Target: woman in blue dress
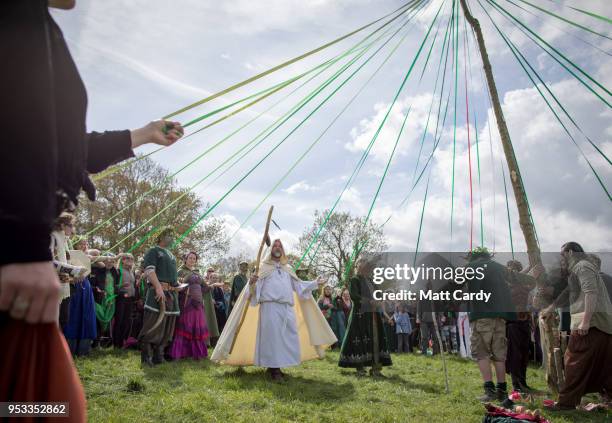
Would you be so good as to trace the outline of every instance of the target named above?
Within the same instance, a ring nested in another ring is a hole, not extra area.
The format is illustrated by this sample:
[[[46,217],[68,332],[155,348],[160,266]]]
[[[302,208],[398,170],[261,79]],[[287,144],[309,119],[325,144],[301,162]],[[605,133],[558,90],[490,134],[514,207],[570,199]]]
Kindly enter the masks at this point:
[[[89,278],[86,278],[81,281],[74,283],[70,301],[70,309],[68,322],[63,329],[64,333],[73,356],[81,356],[89,354],[93,340],[97,338],[95,306],[93,293]],[[86,253],[88,247],[87,240],[83,239],[76,244],[75,248]]]

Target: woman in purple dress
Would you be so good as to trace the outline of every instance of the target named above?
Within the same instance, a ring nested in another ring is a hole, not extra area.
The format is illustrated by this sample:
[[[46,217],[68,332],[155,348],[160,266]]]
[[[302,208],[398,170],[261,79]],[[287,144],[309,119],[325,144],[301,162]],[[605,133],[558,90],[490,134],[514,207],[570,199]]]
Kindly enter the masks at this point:
[[[209,331],[206,322],[203,305],[203,290],[211,289],[202,283],[202,278],[197,268],[188,266],[192,262],[197,260],[197,254],[190,252],[186,258],[186,265],[178,272],[182,282],[189,284],[185,291],[185,295],[180,298],[182,311],[176,325],[174,336],[170,352],[172,359],[178,359],[191,357],[195,360],[207,357],[208,352],[206,346],[209,335]]]

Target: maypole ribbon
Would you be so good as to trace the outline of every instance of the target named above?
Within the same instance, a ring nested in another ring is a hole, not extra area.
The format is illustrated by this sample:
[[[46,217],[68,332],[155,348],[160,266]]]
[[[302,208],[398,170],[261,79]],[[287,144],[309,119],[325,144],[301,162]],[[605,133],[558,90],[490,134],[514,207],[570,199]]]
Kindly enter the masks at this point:
[[[548,15],[556,18],[575,27],[579,28],[588,32],[607,39],[612,41],[612,38],[604,34],[600,33],[582,25],[554,13],[538,6],[528,1],[524,0],[517,0],[547,14]],[[512,4],[516,4],[509,0],[505,0]]]
[[[419,1],[413,0],[406,3],[400,7],[388,14],[332,41],[298,56],[293,58],[265,71],[244,80],[207,97],[182,108],[168,114],[163,117],[163,119],[168,119],[182,113],[201,105],[264,77],[271,74],[296,62],[317,53],[354,35],[399,12],[401,14],[404,9]]]
[[[455,13],[455,20],[456,18],[455,27],[454,54],[455,75],[454,94],[454,109],[453,146],[452,167],[451,190],[451,200],[450,225],[451,245],[453,238],[453,226],[454,204],[455,176],[456,146],[457,115],[457,104],[458,82],[458,18],[459,14],[457,1],[454,0],[454,4],[457,9]]]
[[[566,7],[578,12],[592,17],[603,21],[607,23],[612,24],[612,19],[609,18],[586,10],[572,6],[568,4],[563,3],[555,2],[552,0],[547,0],[561,6]]]
[[[391,103],[383,119],[373,137],[373,141],[377,138],[386,122],[390,113],[410,76],[415,65],[419,58],[425,44],[435,24],[444,4],[444,1],[440,6],[419,47],[406,74]],[[376,202],[386,178],[390,166],[410,111],[409,109],[405,116],[388,161],[371,203],[367,214],[363,222],[363,227],[365,228],[370,218]],[[345,270],[345,280],[349,273],[356,256],[364,246],[362,245],[354,249]],[[363,161],[360,166],[363,166]]]
[[[612,202],[612,198],[602,179],[597,172],[586,155],[578,144],[573,136],[569,131],[543,93],[536,82],[523,64],[523,62],[527,65],[559,106],[564,112],[571,122],[577,125],[559,101],[539,75],[527,60],[523,54],[518,50],[515,44],[504,35],[488,13],[485,10],[492,23],[514,56],[517,61],[532,83],[558,122],[575,145],[590,168],[604,191],[608,197]],[[582,130],[578,127],[580,131],[603,157],[607,160],[609,164],[612,164],[606,155],[586,136]]]
[[[373,137],[369,144],[364,151],[357,164],[357,165],[348,179],[341,192],[332,206],[332,207],[325,216],[324,220],[311,240],[309,244],[295,266],[298,267],[302,262],[313,246],[318,239],[321,233],[326,226],[333,212],[340,201],[344,193],[352,184],[352,183],[358,174],[362,166],[369,154],[373,145],[376,141],[377,137]],[[311,262],[315,255],[316,257],[316,252],[311,257]]]
[[[194,224],[181,234],[177,239],[173,245],[173,247],[177,245],[213,210],[244,180],[279,147],[309,118],[321,108],[337,90],[336,89],[329,95],[296,126],[289,134],[278,143],[248,171],[221,197],[203,214],[194,222]],[[317,91],[315,95],[319,93],[339,76],[339,74],[332,78],[332,80],[326,83],[319,89]]]
[[[464,74],[465,96],[466,119],[468,150],[468,166],[469,182],[470,204],[470,222],[469,251],[473,251],[473,222],[474,218],[473,205],[473,193],[472,170],[471,145],[469,111],[468,75],[467,58],[467,29],[465,23],[467,19],[464,19],[464,47],[463,51],[464,55]]]
[[[376,41],[384,36],[385,32],[367,46],[360,54],[345,65],[317,89],[307,95],[294,107],[258,134],[248,143],[237,151],[222,163],[194,184],[188,188],[188,190],[146,221],[133,231],[115,244],[110,250],[114,249],[135,233],[160,215],[194,188],[201,183],[251,144],[261,137],[265,134],[267,135],[255,145],[258,145],[287,121],[319,93],[325,85],[330,83],[368,50]],[[231,136],[250,123],[249,121],[244,126],[223,139],[203,153],[202,155],[215,148]],[[310,80],[305,82],[304,85],[318,75],[314,75]],[[143,243],[146,237],[139,242]],[[258,117],[265,113],[264,110]],[[293,92],[297,91],[298,87]]]
[[[262,205],[276,190],[280,185],[303,159],[312,149],[335,123],[344,113],[369,84],[396,51],[403,42],[408,34],[407,32],[396,44],[386,57],[365,82],[330,123],[322,132],[299,157],[292,165],[259,202],[230,237],[230,240],[234,238],[238,232],[242,229]],[[365,65],[383,46],[365,61],[361,66]],[[296,268],[300,266],[297,264]]]
[[[477,112],[475,108],[473,112],[474,116],[474,128],[475,128],[477,168],[478,176],[479,204],[480,214],[480,247],[484,247],[484,236],[483,217],[482,196],[481,173],[481,169],[479,147],[478,129],[477,116]],[[468,62],[468,66],[470,70],[470,91],[473,84],[473,78],[471,57],[470,42],[467,36],[468,32],[467,27],[467,22],[464,18],[464,31],[466,38],[467,56]]]
[[[171,180],[177,175],[201,159],[209,153],[224,143],[243,129],[285,100],[297,91],[343,58],[348,56],[354,52],[358,52],[361,50],[367,51],[377,41],[389,31],[389,28],[382,33],[384,34],[369,43],[361,47],[360,46],[379,30],[376,30],[364,38],[354,46],[343,53],[340,54],[334,58],[303,73],[299,77],[306,75],[318,69],[316,73],[282,99],[274,104],[240,127],[204,151],[191,160],[176,171],[166,177],[159,185],[152,188],[105,220],[82,236],[85,237],[96,231],[101,227],[107,225],[112,220],[133,205],[147,196],[165,186],[166,182]],[[280,118],[266,129],[270,128],[280,121],[282,117]],[[190,191],[196,186],[192,186],[187,190]],[[159,150],[159,149],[147,154],[147,156]],[[182,195],[177,201],[183,197]]]
[[[503,162],[501,162],[501,166],[500,166],[503,178],[504,189],[506,205],[507,216],[509,233],[510,240],[510,244],[512,255],[513,260],[515,259],[514,252],[513,240],[511,223],[510,212],[507,187]]]
[[[333,41],[283,63],[205,98],[164,116],[162,119],[168,119],[182,113],[192,109],[257,80],[274,72],[325,49],[397,13],[397,15],[380,27],[377,31],[389,24],[401,16],[405,10],[422,0],[412,0],[392,12]],[[285,82],[269,88],[260,92],[244,98],[215,110],[201,117],[187,123],[183,127],[191,125],[203,119],[263,93],[263,97],[244,107],[240,110],[229,114],[232,116],[260,101],[288,85],[293,81],[289,83]],[[160,151],[165,147],[161,147],[144,155],[119,165],[114,166],[93,176],[92,181],[100,180],[114,173],[131,165],[135,162]],[[213,124],[219,123],[231,116],[226,116]],[[268,90],[275,90],[269,94]]]

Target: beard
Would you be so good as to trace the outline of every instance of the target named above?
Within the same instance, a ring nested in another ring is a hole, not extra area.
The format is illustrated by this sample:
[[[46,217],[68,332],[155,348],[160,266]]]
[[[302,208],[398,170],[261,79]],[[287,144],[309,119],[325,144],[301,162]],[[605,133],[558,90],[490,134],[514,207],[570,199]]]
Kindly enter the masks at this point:
[[[282,255],[282,253],[280,251],[276,250],[272,252],[272,256],[276,258],[280,258]]]

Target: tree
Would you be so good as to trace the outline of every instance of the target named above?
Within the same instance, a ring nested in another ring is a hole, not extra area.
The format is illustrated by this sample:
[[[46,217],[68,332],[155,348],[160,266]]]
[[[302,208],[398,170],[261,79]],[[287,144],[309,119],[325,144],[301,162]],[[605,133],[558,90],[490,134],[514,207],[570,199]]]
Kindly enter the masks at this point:
[[[328,220],[326,226],[321,232],[318,239],[314,244],[304,259],[303,263],[304,267],[310,263],[311,272],[318,274],[330,274],[330,284],[342,284],[346,267],[353,253],[359,246],[363,246],[360,252],[352,260],[357,260],[361,255],[381,251],[387,248],[382,229],[369,222],[364,225],[365,217],[354,217],[347,213],[340,212],[332,214]],[[315,211],[313,225],[305,230],[298,242],[299,255],[303,255],[327,216],[328,211],[321,212]],[[352,266],[349,276],[354,275],[354,266]]]
[[[249,270],[254,267],[254,263],[249,257],[246,253],[242,252],[237,255],[229,257],[221,257],[216,260],[212,266],[216,269],[216,270],[225,280],[229,280],[231,283],[231,278],[236,275],[239,271],[239,262],[245,261],[249,263]]]
[[[140,257],[155,241],[155,228],[170,226],[179,234],[190,228],[207,208],[193,192],[178,186],[174,178],[168,178],[168,171],[147,158],[135,162],[130,166],[125,167],[97,182],[97,198],[95,202],[89,202],[83,195],[76,213],[80,234],[86,236],[91,247],[105,251],[109,250],[115,253],[129,251]],[[202,262],[213,262],[229,250],[229,239],[225,231],[223,221],[211,215],[195,227],[176,249],[175,254],[193,250],[200,255]],[[161,211],[172,202],[173,204],[166,211]]]

